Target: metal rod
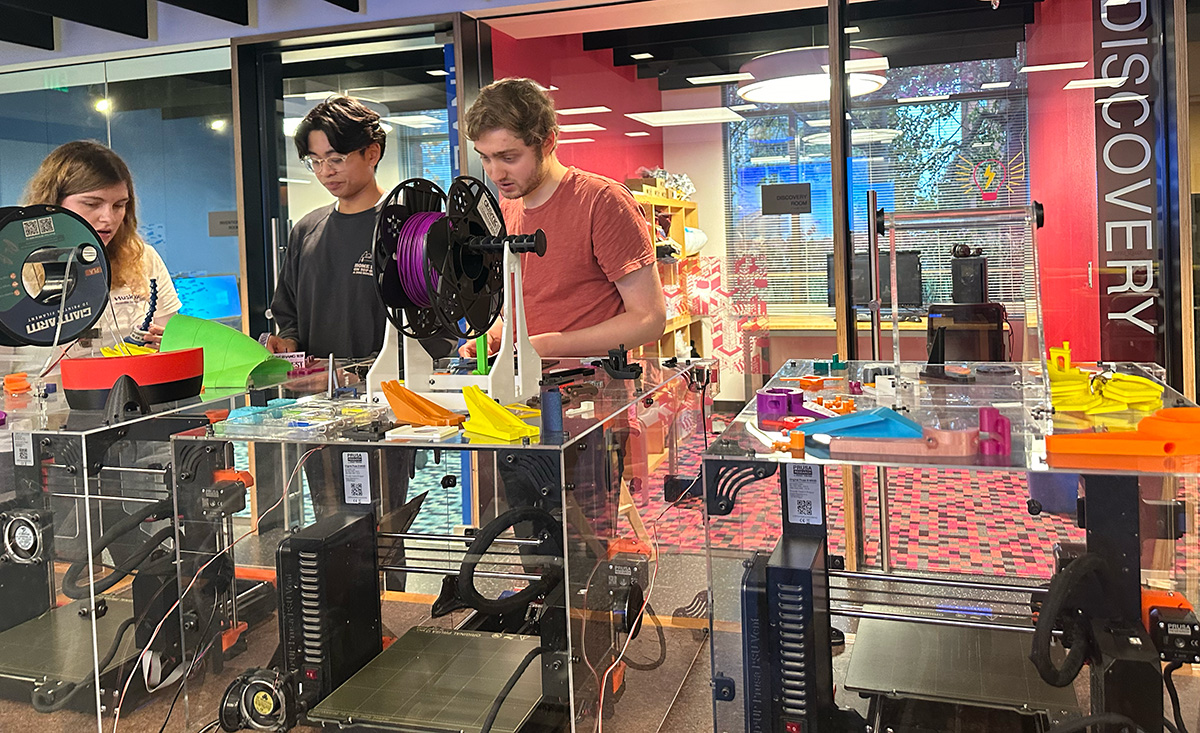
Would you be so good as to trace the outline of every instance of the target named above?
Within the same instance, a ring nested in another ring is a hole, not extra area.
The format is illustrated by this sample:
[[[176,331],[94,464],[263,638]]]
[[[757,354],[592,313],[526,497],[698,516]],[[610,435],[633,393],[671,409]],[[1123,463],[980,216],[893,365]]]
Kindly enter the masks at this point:
[[[376,536],[404,539],[448,541],[470,543],[474,541],[473,537],[454,535],[442,535],[430,534],[378,532]],[[531,539],[520,539],[498,538],[493,540],[493,544],[528,546],[538,546],[542,544],[541,540]]]
[[[113,466],[102,466],[99,470],[113,472],[130,473],[151,474],[161,476],[165,479],[170,473],[171,469],[168,467],[156,469],[150,468],[125,467]]]
[[[973,581],[963,581],[895,575],[885,575],[881,573],[874,573],[828,570],[826,576],[849,579],[868,580],[880,582],[891,582],[985,590],[1001,592],[1026,593],[1044,592],[1046,588],[1027,586],[987,583],[977,583]]]
[[[406,552],[403,557],[407,561],[430,562],[442,562],[460,564],[457,558],[434,557],[421,555],[414,555],[410,552]],[[525,567],[523,563],[519,562],[511,562],[493,561],[482,558],[479,562],[480,565],[485,565],[511,567]]]
[[[58,492],[47,492],[50,496],[80,500],[93,500],[144,503],[151,504],[161,502],[163,498],[121,497],[115,497],[104,495],[87,495]]]
[[[1027,622],[1032,621],[1030,612],[1020,614],[1009,612],[967,613],[966,609],[960,610],[927,605],[905,604],[897,603],[856,600],[837,597],[831,597],[830,601],[839,605],[842,609],[849,608],[865,610],[869,607],[892,609],[879,612],[893,612],[897,610],[942,613],[950,612],[955,614],[976,616],[982,620],[1011,619]]]
[[[1033,634],[1034,627],[1009,624],[1000,624],[977,622],[955,619],[948,619],[917,616],[851,609],[837,608],[831,607],[830,611],[831,615],[847,617],[922,623],[933,625],[954,626],[991,630],[997,629],[1014,631]]]
[[[883,225],[886,230],[912,230],[958,228],[986,228],[1001,225],[1019,225],[1026,226],[1037,220],[1034,207],[1007,207],[1003,208],[971,209],[951,209],[934,211],[896,212],[885,213]]]
[[[871,352],[873,360],[879,360],[881,349],[881,324],[880,319],[881,293],[879,263],[879,235],[877,218],[874,214],[877,207],[877,193],[874,189],[867,191],[868,213],[868,266],[871,288],[871,298],[869,304],[871,320]],[[855,338],[857,338],[857,324],[855,324]]]
[[[422,574],[451,575],[457,575],[459,571],[455,569],[432,568],[416,566],[402,566],[380,565],[379,569],[389,571],[408,572]],[[482,571],[477,570],[474,575],[478,577],[519,579],[519,580],[534,581],[541,579],[541,574],[531,574],[509,573]]]

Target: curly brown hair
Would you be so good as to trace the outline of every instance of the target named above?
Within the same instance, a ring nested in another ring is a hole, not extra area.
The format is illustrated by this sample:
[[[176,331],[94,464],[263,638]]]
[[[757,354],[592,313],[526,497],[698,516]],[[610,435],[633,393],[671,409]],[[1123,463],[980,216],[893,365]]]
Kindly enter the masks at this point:
[[[149,283],[143,260],[145,245],[137,230],[136,201],[132,177],[126,163],[107,146],[93,140],[82,140],[63,144],[50,153],[43,161],[27,185],[22,205],[43,204],[62,205],[63,200],[70,196],[106,188],[123,182],[128,188],[128,198],[122,222],[105,249],[111,268],[111,285],[113,289],[124,286],[137,295],[147,295]]]
[[[493,130],[502,129],[508,130],[530,147],[539,148],[550,136],[558,131],[557,118],[553,102],[546,90],[533,79],[510,77],[495,82],[483,88],[466,113],[466,135],[469,140],[476,141],[484,134]]]

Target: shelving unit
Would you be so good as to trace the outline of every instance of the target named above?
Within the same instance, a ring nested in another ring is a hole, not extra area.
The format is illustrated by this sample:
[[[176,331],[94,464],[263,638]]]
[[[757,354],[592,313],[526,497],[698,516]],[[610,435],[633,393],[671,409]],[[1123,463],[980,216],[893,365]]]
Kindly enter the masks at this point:
[[[665,291],[677,294],[680,299],[680,306],[676,314],[669,313],[666,327],[656,346],[648,345],[638,350],[640,356],[674,357],[690,357],[690,351],[680,352],[676,344],[676,334],[682,332],[684,343],[689,346],[694,343],[701,356],[706,356],[708,351],[704,338],[703,317],[689,313],[687,284],[680,271],[682,263],[688,258],[696,255],[696,251],[688,252],[686,246],[685,227],[698,227],[699,222],[696,202],[645,192],[633,191],[634,197],[641,207],[651,234],[651,239],[657,244],[665,240],[659,236],[659,216],[669,217],[669,224],[663,227],[669,240],[675,243],[678,252],[676,261],[658,260],[659,272]]]

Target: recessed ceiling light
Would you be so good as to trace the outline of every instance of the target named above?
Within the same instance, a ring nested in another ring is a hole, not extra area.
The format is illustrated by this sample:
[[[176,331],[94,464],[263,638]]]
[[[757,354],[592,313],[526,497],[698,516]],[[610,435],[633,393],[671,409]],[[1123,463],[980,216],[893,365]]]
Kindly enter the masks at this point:
[[[416,114],[417,115],[389,116],[382,118],[383,120],[408,127],[415,128],[426,128],[440,125],[442,122],[436,118],[428,115]]]
[[[1122,93],[1122,94],[1096,100],[1095,104],[1116,104],[1124,102],[1132,102],[1145,100],[1149,97],[1144,94],[1138,94]]]
[[[741,104],[737,105],[732,105],[728,107],[730,109],[736,112],[740,112],[754,110],[758,109],[758,106],[755,104]]]
[[[625,114],[626,117],[650,126],[659,127],[698,124],[707,124],[733,122],[745,120],[742,116],[726,107],[717,107],[713,108],[701,108]]]
[[[817,119],[815,120],[804,120],[804,123],[809,126],[816,127],[829,127],[832,121],[828,119]]]
[[[558,140],[558,144],[585,143],[594,142],[594,138],[574,138],[572,139],[562,139]]]
[[[687,81],[694,85],[715,84],[719,84],[753,80],[754,78],[751,74],[743,72],[687,77]]]
[[[1072,62],[1024,66],[1018,70],[1021,73],[1033,73],[1037,72],[1085,68],[1089,62],[1080,60],[1079,62]]]
[[[752,164],[757,164],[761,165],[768,164],[786,163],[790,162],[789,156],[779,155],[772,156],[752,157],[749,162]]]
[[[577,132],[600,131],[604,130],[607,128],[591,123],[581,123],[577,124],[572,124],[560,125],[559,128],[561,132]]]
[[[228,120],[221,118],[212,119],[209,124],[210,128],[215,131],[222,131],[226,129],[228,125]]]
[[[844,68],[847,73],[858,72],[880,71],[889,70],[890,68],[889,62],[886,56],[873,57],[854,59],[849,59],[844,62]],[[829,74],[829,66],[824,63],[821,67],[825,74]]]
[[[630,54],[630,58],[637,60],[648,60],[654,58],[653,54],[643,52],[641,53]]]
[[[981,84],[981,89],[985,90],[1000,89],[1008,88],[1012,82],[1008,81],[1002,82],[989,82]]]
[[[1127,77],[1114,77],[1112,78],[1103,78],[1081,79],[1071,80],[1064,86],[1064,90],[1098,88],[1114,88],[1119,87],[1127,81]]]
[[[590,107],[569,108],[557,110],[557,114],[565,116],[612,112],[611,109],[605,106],[588,106]]]
[[[442,69],[433,69],[425,71],[429,76],[441,77],[448,76],[449,72]]]
[[[920,103],[944,101],[949,99],[951,95],[931,95],[929,96],[922,96],[902,98],[896,99],[897,103],[903,104],[914,103]]]
[[[626,132],[624,136],[633,137],[638,137],[649,136],[651,133],[644,131],[636,131],[632,132]]]
[[[901,134],[899,130],[888,128],[863,128],[851,130],[851,143],[857,145],[863,145],[873,143],[884,143],[892,141]],[[803,142],[815,145],[825,145],[830,144],[831,132],[819,132],[803,136]]]
[[[95,110],[102,113],[106,113],[111,111],[111,102],[106,98],[99,98],[94,104]]]
[[[852,34],[861,32],[858,26],[846,26],[843,32],[846,34]]]

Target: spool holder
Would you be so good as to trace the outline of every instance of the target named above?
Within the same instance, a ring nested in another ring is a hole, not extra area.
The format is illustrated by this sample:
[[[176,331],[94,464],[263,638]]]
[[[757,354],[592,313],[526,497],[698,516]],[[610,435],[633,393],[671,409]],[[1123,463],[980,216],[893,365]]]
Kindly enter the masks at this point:
[[[423,339],[447,333],[469,341],[486,334],[503,311],[506,315],[501,343],[517,343],[517,365],[509,359],[499,359],[488,375],[451,375],[437,372],[423,347],[404,348],[404,372],[406,387],[451,409],[466,409],[461,389],[471,383],[505,404],[525,399],[536,392],[541,360],[529,345],[523,308],[520,254],[545,255],[547,241],[543,231],[522,235],[507,235],[496,200],[479,179],[463,176],[455,179],[446,193],[431,181],[415,178],[403,182],[386,197],[377,220],[373,253],[377,290],[394,329],[386,330],[383,349],[368,375],[368,394],[382,399],[381,383],[400,377],[397,332],[411,339]],[[431,306],[421,309],[406,296],[396,260],[399,236],[406,219],[416,212],[444,212],[445,217],[432,223],[426,232],[423,280]]]

